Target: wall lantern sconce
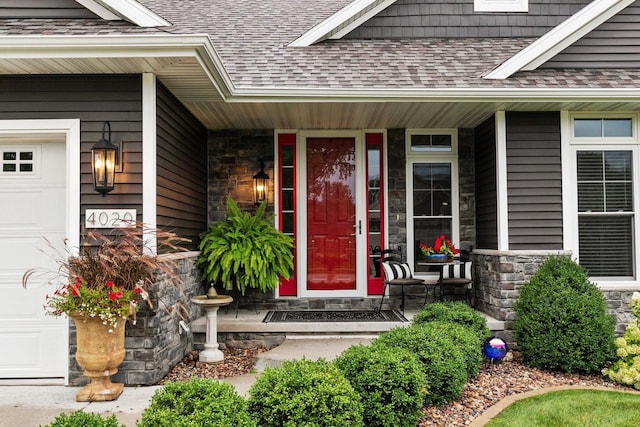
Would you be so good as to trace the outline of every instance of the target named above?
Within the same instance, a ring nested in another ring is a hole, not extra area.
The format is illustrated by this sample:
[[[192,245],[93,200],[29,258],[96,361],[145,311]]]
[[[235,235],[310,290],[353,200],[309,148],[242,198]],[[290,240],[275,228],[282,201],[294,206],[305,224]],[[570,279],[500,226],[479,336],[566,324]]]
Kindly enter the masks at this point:
[[[101,193],[103,197],[109,192],[114,189],[116,165],[118,157],[118,147],[111,143],[111,129],[109,121],[104,121],[101,139],[91,148],[92,162],[92,171],[95,191]],[[105,139],[105,130],[108,129],[107,137]]]
[[[262,157],[260,171],[253,176],[254,203],[256,205],[260,205],[263,201],[267,200],[269,180],[269,176],[264,172],[264,160]]]

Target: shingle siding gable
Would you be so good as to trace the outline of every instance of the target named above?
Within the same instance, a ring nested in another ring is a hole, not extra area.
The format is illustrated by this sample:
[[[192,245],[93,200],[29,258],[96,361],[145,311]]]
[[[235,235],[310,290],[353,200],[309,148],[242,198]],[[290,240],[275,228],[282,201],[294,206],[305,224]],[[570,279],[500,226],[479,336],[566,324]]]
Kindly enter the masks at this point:
[[[7,18],[38,18],[43,19],[62,18],[66,19],[89,18],[97,18],[94,14],[74,0],[5,0],[0,2],[0,19]]]
[[[629,6],[564,50],[547,62],[538,68],[608,68],[612,69],[629,68],[640,68],[640,1],[636,1]]]
[[[443,2],[436,0],[398,0],[398,1],[350,33],[345,37],[357,39],[378,38],[469,37],[539,37],[588,4],[590,0],[529,0],[529,13],[474,13],[473,0],[447,0]]]

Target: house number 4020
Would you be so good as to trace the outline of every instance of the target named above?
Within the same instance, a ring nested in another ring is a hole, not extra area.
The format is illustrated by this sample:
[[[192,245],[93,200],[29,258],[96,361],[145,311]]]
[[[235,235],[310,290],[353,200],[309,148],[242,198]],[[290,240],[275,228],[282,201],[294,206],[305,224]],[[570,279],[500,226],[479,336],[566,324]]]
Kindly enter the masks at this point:
[[[87,209],[85,217],[85,228],[126,228],[135,226],[136,218],[136,209]]]

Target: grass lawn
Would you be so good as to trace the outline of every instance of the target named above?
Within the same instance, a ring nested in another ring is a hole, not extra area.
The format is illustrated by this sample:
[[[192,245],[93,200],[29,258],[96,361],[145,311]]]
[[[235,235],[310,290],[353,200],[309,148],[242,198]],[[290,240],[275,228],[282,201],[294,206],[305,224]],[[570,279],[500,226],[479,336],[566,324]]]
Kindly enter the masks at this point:
[[[514,427],[518,426],[534,427],[538,426],[551,427],[582,427],[586,426],[593,427],[635,427],[640,426],[640,395],[616,392],[589,390],[566,390],[568,391],[551,392],[518,401],[508,407],[486,425],[492,427]]]

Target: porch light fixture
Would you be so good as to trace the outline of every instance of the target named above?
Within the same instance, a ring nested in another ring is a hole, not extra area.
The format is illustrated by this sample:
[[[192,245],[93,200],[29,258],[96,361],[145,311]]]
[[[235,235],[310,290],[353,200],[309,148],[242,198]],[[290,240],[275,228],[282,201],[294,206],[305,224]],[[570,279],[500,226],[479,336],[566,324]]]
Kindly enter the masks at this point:
[[[262,157],[260,171],[253,176],[254,203],[256,205],[260,205],[263,201],[267,200],[269,177],[264,171],[264,160]]]
[[[101,139],[91,148],[92,160],[92,171],[95,191],[101,193],[103,197],[109,192],[113,190],[115,181],[116,162],[118,147],[111,143],[111,129],[109,121],[104,121]],[[105,139],[105,130],[109,130]]]

